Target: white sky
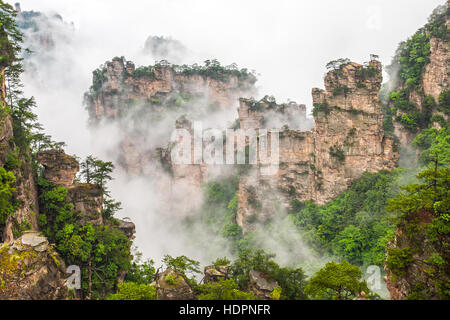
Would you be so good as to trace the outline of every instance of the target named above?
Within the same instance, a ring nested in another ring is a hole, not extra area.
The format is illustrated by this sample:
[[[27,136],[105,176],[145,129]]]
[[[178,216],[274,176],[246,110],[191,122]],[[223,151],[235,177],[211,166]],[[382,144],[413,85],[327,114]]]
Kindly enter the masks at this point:
[[[142,47],[148,35],[161,35],[170,36],[181,41],[190,49],[207,57],[216,58],[224,64],[235,62],[240,66],[256,70],[260,75],[261,94],[274,94],[278,100],[291,99],[311,106],[311,88],[323,86],[323,76],[326,62],[338,58],[347,57],[357,62],[367,61],[371,53],[378,54],[384,64],[389,64],[399,42],[404,40],[425,24],[428,16],[435,7],[446,2],[442,0],[349,0],[342,1],[328,0],[301,1],[287,0],[146,0],[21,0],[22,10],[48,11],[53,10],[61,14],[66,21],[73,21],[78,30],[92,37],[91,48],[100,52],[91,63],[93,68],[115,56],[125,56],[132,61],[137,48]],[[154,61],[137,61],[149,65]]]

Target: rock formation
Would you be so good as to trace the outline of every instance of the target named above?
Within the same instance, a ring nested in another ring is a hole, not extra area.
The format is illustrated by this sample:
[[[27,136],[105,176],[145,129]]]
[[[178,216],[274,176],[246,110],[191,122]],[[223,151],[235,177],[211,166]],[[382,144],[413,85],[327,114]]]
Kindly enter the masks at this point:
[[[16,179],[14,184],[15,192],[15,197],[20,204],[14,215],[8,217],[4,226],[0,225],[0,241],[12,241],[20,235],[20,230],[38,230],[37,214],[39,209],[37,188],[35,182],[35,178],[30,161],[28,156],[21,155],[16,151],[18,150],[14,139],[13,124],[11,116],[3,108],[6,104],[5,68],[0,69],[0,152],[0,167],[7,167],[8,171],[12,171]],[[11,159],[18,163],[14,165],[8,164]]]
[[[275,289],[279,287],[277,282],[266,278],[264,274],[252,270],[249,274],[249,290],[254,293],[257,298],[264,300],[272,300],[273,298],[272,294]]]
[[[210,283],[219,282],[220,279],[226,280],[229,279],[228,272],[228,266],[206,266],[204,270],[204,277],[203,282],[206,283]]]
[[[75,177],[79,170],[79,166],[78,161],[74,158],[65,154],[63,150],[49,150],[38,153],[37,158],[38,162],[45,167],[44,174],[44,178],[52,182],[57,185],[61,185],[67,187],[73,185]]]
[[[4,243],[0,248],[0,285],[0,300],[63,300],[68,298],[68,290],[66,284],[65,266],[58,254],[49,243],[46,238],[42,236],[37,232],[25,232],[21,237],[12,242]]]
[[[290,200],[297,199],[303,202],[309,200],[321,204],[325,204],[340,194],[365,172],[377,172],[381,170],[394,168],[399,157],[396,150],[393,137],[385,134],[383,128],[383,115],[380,102],[377,97],[382,82],[381,64],[373,59],[367,66],[351,63],[343,65],[338,69],[330,71],[325,78],[325,90],[313,89],[315,128],[309,131],[291,130],[281,130],[279,138],[279,171],[273,176],[263,176],[256,170],[242,178],[239,185],[239,205],[237,222],[246,232],[251,226],[249,221],[263,221],[271,217],[277,210],[277,205],[286,208],[290,205]],[[242,99],[239,113],[242,127],[255,129],[260,127],[264,113],[254,111],[247,101]],[[304,117],[303,113],[299,112],[298,117]]]
[[[194,300],[195,296],[193,291],[191,287],[181,274],[176,272],[171,269],[169,269],[164,272],[157,275],[157,279],[153,285],[156,287],[158,300]]]

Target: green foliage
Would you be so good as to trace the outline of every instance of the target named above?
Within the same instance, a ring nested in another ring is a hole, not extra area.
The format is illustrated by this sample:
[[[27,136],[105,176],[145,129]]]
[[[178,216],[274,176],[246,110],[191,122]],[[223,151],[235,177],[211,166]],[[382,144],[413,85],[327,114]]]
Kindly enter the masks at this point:
[[[187,276],[188,272],[192,276],[197,273],[201,273],[200,268],[199,270],[200,263],[185,256],[180,256],[175,258],[169,255],[165,255],[162,261],[168,269],[172,269],[174,272],[179,273],[185,276]]]
[[[118,292],[114,294],[111,294],[107,296],[106,300],[128,300],[126,301],[133,300],[156,300],[156,290],[153,286],[146,284],[140,284],[132,282],[124,282],[118,284]]]
[[[184,75],[197,75],[206,76],[213,79],[221,81],[229,81],[231,76],[236,76],[241,84],[248,82],[251,86],[256,82],[256,78],[254,72],[250,72],[246,69],[238,69],[235,63],[225,67],[220,64],[217,60],[213,59],[214,60],[205,60],[203,67],[196,64],[191,66],[185,65],[180,66],[174,65],[173,67],[175,71]]]
[[[178,281],[177,280],[177,276],[173,275],[169,274],[171,275],[167,275],[165,278],[166,283],[170,285],[174,285],[173,286],[177,285]]]
[[[344,94],[345,96],[350,92],[350,88],[349,88],[346,86],[342,86],[338,85],[340,86],[335,87],[332,92],[335,97],[339,95]]]
[[[293,269],[280,267],[273,259],[275,255],[265,253],[263,250],[252,251],[248,250],[243,250],[239,255],[239,256],[230,267],[229,271],[232,278],[234,279],[241,289],[245,290],[248,286],[249,282],[249,272],[253,270],[264,274],[266,278],[274,280],[278,282],[282,291],[280,299],[300,300],[307,299],[304,293],[304,289],[306,284],[306,276],[301,268]]]
[[[387,252],[388,252],[386,261],[386,265],[389,270],[393,273],[394,277],[393,282],[398,277],[403,277],[406,273],[407,268],[414,260],[412,257],[412,253],[411,249],[407,248],[388,248]]]
[[[18,207],[14,198],[14,194],[16,190],[13,186],[16,180],[16,179],[13,173],[4,169],[4,168],[0,167],[0,227],[4,225],[8,217],[16,211]]]
[[[326,101],[323,103],[315,103],[313,108],[313,112],[312,112],[315,117],[320,113],[325,113],[323,114],[328,115],[331,111],[327,102]]]
[[[391,212],[395,212],[400,214],[400,220],[423,210],[433,214],[437,217],[448,214],[450,210],[449,192],[450,188],[450,137],[445,129],[438,130],[434,129],[429,129],[417,136],[415,140],[416,145],[423,148],[419,158],[427,167],[416,176],[420,182],[402,187],[403,192],[396,195],[389,203],[387,210]]]
[[[450,90],[446,90],[442,92],[439,97],[439,103],[438,110],[442,112],[448,116],[449,114],[450,116]]]
[[[237,243],[242,237],[242,230],[235,222],[238,206],[237,190],[238,186],[238,176],[229,176],[213,181],[207,183],[204,187],[204,202],[196,219],[205,228],[213,234],[217,234],[226,239],[230,240],[235,251],[237,248]]]
[[[342,258],[356,265],[377,265],[382,266],[384,262],[385,248],[386,244],[394,234],[394,226],[389,219],[390,215],[386,212],[385,207],[389,199],[396,194],[398,188],[397,181],[398,172],[382,171],[376,174],[366,173],[346,191],[327,205],[321,206],[308,202],[296,206],[291,216],[294,223],[301,231],[306,242],[317,251]]]
[[[156,270],[154,266],[154,261],[150,260],[142,261],[142,253],[134,253],[134,259],[131,266],[130,272],[127,273],[125,280],[128,282],[133,282],[139,284],[150,284],[155,280],[155,276]]]
[[[106,186],[108,182],[112,180],[112,176],[111,175],[114,169],[114,166],[112,162],[105,162],[94,157],[90,154],[85,160],[80,163],[80,177],[88,184],[92,183],[98,186],[102,189],[104,197],[103,202],[102,214],[105,219],[112,219],[115,213],[122,209],[120,201],[118,202],[111,198],[110,193]]]
[[[327,63],[326,68],[329,70],[338,70],[347,65],[351,62],[350,59],[346,58],[339,58],[341,59],[334,60]]]
[[[255,300],[253,293],[249,293],[245,292],[239,290],[239,286],[232,280],[219,279],[219,282],[213,283],[209,283],[201,285],[199,289],[201,293],[197,300],[247,300]]]
[[[405,42],[401,42],[392,63],[388,68],[391,74],[398,71],[398,73],[401,83],[404,84],[410,88],[417,86],[422,76],[422,72],[425,66],[429,63],[430,47],[430,38],[435,37],[448,39],[446,23],[446,18],[447,6],[445,5],[437,8],[430,17],[427,25],[420,29],[409,39]]]
[[[312,298],[321,299],[344,300],[351,300],[356,297],[362,291],[367,290],[367,287],[365,283],[360,281],[362,274],[361,270],[356,266],[352,265],[346,261],[339,263],[331,262],[327,263],[325,267],[319,270],[309,281],[305,289],[306,293]]]
[[[130,269],[130,242],[123,232],[111,226],[104,225],[100,226],[94,226],[89,223],[85,225],[79,225],[80,213],[75,210],[74,206],[68,199],[68,190],[61,186],[57,187],[41,177],[38,182],[40,189],[40,207],[44,213],[39,218],[40,226],[47,238],[56,245],[56,249],[66,263],[78,265],[82,268],[82,286],[84,294],[93,298],[103,298],[115,287],[119,271],[125,271]],[[92,284],[89,290],[89,283]]]
[[[136,68],[134,72],[132,73],[132,77],[137,78],[141,78],[143,77],[152,79],[155,78],[154,67],[150,66],[141,66],[143,67]]]
[[[15,149],[9,151],[6,156],[6,161],[4,167],[5,169],[10,170],[14,170],[20,167],[22,163],[22,162],[20,159],[20,152],[19,148],[15,148]]]
[[[2,1],[0,1],[0,68],[4,68],[9,67],[15,63],[20,62],[19,56],[21,49],[21,44],[23,40],[23,36],[17,27],[15,18],[17,14],[13,7],[9,4]]]
[[[225,266],[229,266],[231,263],[231,261],[225,257],[223,258],[219,258],[215,260],[212,264],[214,267]]]
[[[344,162],[346,157],[344,151],[337,146],[333,146],[331,147],[330,148],[330,156],[334,158],[338,161],[342,163],[343,162]]]

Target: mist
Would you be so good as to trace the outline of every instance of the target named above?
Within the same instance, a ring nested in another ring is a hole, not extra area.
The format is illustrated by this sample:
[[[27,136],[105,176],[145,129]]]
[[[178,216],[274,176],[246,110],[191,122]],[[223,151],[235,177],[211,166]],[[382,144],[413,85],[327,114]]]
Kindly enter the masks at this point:
[[[132,1],[100,0],[21,0],[21,6],[24,11],[32,10],[47,13],[58,12],[65,21],[56,26],[64,35],[54,35],[55,49],[43,54],[37,53],[28,60],[35,67],[29,67],[24,76],[25,92],[26,96],[35,96],[38,107],[36,112],[47,133],[55,140],[67,142],[66,152],[83,158],[90,154],[106,160],[117,160],[109,151],[117,147],[118,127],[111,124],[96,132],[88,130],[88,114],[83,105],[83,96],[92,83],[92,71],[115,56],[124,56],[138,66],[151,65],[161,57],[143,50],[148,36],[164,36],[177,40],[186,51],[186,56],[172,55],[175,63],[201,63],[207,59],[217,59],[224,65],[235,63],[258,73],[258,99],[267,94],[275,96],[278,101],[293,101],[307,105],[308,114],[312,109],[311,88],[322,87],[326,62],[338,58],[347,57],[356,62],[367,61],[371,53],[377,54],[384,65],[390,64],[398,44],[426,23],[428,15],[443,0],[413,1],[400,0],[395,2],[384,0],[362,1],[352,0],[340,2],[330,0],[314,1],[220,1],[196,0],[190,1],[174,0]],[[124,210],[119,213],[119,217],[129,217],[137,226],[136,244],[145,257],[159,260],[164,254],[185,255],[203,262],[211,258],[210,252],[219,252],[219,256],[231,255],[226,241],[197,228],[192,234],[200,234],[205,248],[189,246],[189,236],[180,232],[180,225],[166,215],[161,215],[166,199],[158,184],[143,177],[130,177],[119,168],[110,187],[113,197],[123,203]],[[280,254],[281,263],[291,263],[290,255],[308,256],[313,259],[312,255],[299,238],[289,240],[299,244],[297,248],[284,251],[279,248],[288,240],[271,237],[261,237],[264,247]],[[233,110],[208,117],[208,126],[217,127],[235,119],[238,114]],[[167,128],[173,117],[161,126],[161,136],[165,136]],[[279,221],[287,231],[291,230],[288,222]],[[169,179],[158,171],[162,180]]]

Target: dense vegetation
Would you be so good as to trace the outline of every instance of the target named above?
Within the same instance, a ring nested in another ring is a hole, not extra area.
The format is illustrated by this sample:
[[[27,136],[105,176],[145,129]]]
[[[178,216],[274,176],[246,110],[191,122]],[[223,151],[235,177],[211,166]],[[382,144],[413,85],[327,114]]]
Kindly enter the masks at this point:
[[[448,100],[448,91],[443,91],[437,102],[432,96],[425,96],[421,86],[424,68],[430,63],[431,46],[430,39],[436,38],[442,41],[449,41],[449,35],[446,24],[446,16],[449,15],[447,5],[443,5],[434,10],[427,24],[406,41],[400,44],[390,66],[387,67],[391,79],[389,84],[387,84],[380,94],[382,98],[387,104],[384,108],[385,114],[385,129],[392,133],[394,130],[393,120],[399,123],[407,130],[414,133],[426,128],[434,122],[439,122],[444,127],[446,124],[441,115],[431,115],[436,111],[440,111],[448,115],[450,108]],[[424,101],[420,107],[410,100],[411,94],[414,92]],[[388,93],[388,87],[396,89]]]
[[[228,66],[222,66],[219,61],[215,59],[211,60],[206,60],[203,65],[194,64],[192,65],[180,65],[172,64],[164,59],[151,66],[143,66],[136,68],[131,73],[124,69],[123,78],[131,77],[136,78],[143,78],[156,79],[156,74],[155,70],[159,70],[162,68],[170,68],[176,75],[192,76],[196,75],[213,79],[223,82],[228,82],[232,77],[236,77],[241,86],[252,86],[257,80],[254,72],[244,68],[240,70],[236,64],[232,64]],[[93,83],[90,89],[90,95],[96,97],[101,91],[103,85],[106,81],[106,74],[108,69],[113,63],[109,61],[97,69],[93,71]],[[127,61],[124,57],[117,57],[112,60],[119,61],[125,65],[132,65],[132,63]]]
[[[131,264],[130,241],[125,234],[116,227],[118,223],[113,217],[114,213],[120,208],[120,204],[111,199],[103,203],[102,217],[104,222],[100,225],[94,225],[90,222],[84,223],[80,212],[75,210],[74,206],[70,200],[70,196],[67,187],[57,186],[41,177],[38,183],[40,187],[40,201],[41,213],[39,217],[39,224],[45,235],[51,242],[56,244],[56,248],[65,262],[80,266],[82,273],[82,286],[84,297],[95,299],[105,298],[108,293],[115,289],[116,283],[120,272],[125,272],[131,269]],[[105,184],[111,179],[110,174],[114,168],[110,162],[103,162],[90,156],[82,164],[81,176],[85,178],[87,193],[97,185],[102,195],[106,200],[109,194]]]

